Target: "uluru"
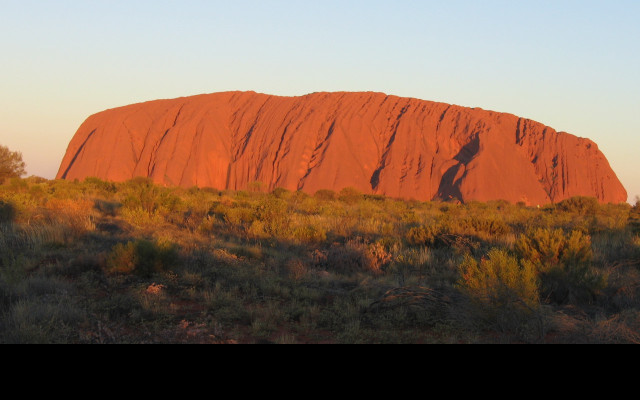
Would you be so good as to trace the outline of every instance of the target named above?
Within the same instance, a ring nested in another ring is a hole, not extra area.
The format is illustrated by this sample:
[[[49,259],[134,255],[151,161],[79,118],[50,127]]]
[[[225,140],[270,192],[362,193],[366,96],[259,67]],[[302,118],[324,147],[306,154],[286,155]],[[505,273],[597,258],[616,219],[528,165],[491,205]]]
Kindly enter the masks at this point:
[[[479,201],[502,200],[537,205],[552,203],[576,196],[596,197],[600,202],[625,202],[628,194],[594,141],[555,130],[540,123],[510,114],[369,92],[325,92],[296,97],[275,96],[250,92],[225,92],[166,100],[157,100],[104,111],[88,117],[71,140],[56,178],[73,180],[94,177],[117,182],[145,176],[162,185],[242,190],[257,181],[267,189],[282,188],[313,193],[321,189],[339,190],[351,186],[365,193],[423,201],[436,200]]]

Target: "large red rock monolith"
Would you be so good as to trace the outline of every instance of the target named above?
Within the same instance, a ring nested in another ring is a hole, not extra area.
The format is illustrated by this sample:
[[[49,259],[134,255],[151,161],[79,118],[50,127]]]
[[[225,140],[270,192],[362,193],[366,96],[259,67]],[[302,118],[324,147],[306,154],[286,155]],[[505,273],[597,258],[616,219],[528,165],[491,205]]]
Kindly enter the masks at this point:
[[[503,200],[540,205],[576,196],[594,196],[602,202],[625,202],[628,194],[595,143],[513,115],[377,93],[316,93],[300,97],[282,97],[246,92],[227,92],[168,100],[158,100],[105,111],[89,117],[72,139],[57,176],[60,180],[93,177],[114,181],[124,181],[138,176],[149,177],[159,184],[189,187],[193,186],[240,190],[260,181],[268,189],[279,187],[313,193],[320,189],[340,190],[351,186],[367,193],[422,200]]]

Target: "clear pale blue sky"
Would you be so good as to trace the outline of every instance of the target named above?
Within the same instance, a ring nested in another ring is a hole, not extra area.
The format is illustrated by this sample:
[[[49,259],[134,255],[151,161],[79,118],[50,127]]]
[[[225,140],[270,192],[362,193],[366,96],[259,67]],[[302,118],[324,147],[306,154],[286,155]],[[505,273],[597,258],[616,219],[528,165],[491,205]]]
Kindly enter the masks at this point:
[[[0,0],[0,143],[23,153],[29,173],[53,179],[72,135],[87,116],[105,109],[148,100],[230,90],[250,90],[277,95],[300,95],[317,91],[374,91],[512,113],[597,142],[630,194],[632,200],[640,191],[640,0],[472,0],[316,1],[266,0],[257,1],[139,0]]]

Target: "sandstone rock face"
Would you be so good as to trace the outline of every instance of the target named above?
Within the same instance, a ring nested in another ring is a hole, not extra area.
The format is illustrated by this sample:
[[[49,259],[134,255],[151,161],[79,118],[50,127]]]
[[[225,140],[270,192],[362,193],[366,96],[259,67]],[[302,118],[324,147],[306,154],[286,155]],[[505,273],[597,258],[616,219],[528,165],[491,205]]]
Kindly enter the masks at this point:
[[[504,200],[539,205],[555,202],[577,195],[596,197],[602,202],[625,202],[627,193],[596,144],[592,141],[556,131],[539,123],[507,114],[375,93],[316,93],[300,97],[282,97],[246,92],[228,92],[143,103],[105,111],[89,117],[72,139],[57,175],[58,179],[82,179],[92,177],[115,181],[123,181],[139,176],[152,178],[154,182],[165,185],[240,190],[260,181],[266,189],[283,188],[313,193],[321,189],[341,190],[346,187],[354,187],[365,193],[425,201],[435,199],[469,201]]]

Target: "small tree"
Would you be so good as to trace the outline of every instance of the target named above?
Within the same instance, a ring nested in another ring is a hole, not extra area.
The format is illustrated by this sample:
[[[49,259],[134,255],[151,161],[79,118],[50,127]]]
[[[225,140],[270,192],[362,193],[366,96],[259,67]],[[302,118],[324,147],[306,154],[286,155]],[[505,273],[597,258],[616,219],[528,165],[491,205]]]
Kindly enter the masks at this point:
[[[22,158],[22,154],[18,152],[14,152],[10,151],[7,147],[0,145],[0,183],[2,183],[7,179],[20,177],[26,174],[25,168],[25,164]]]

